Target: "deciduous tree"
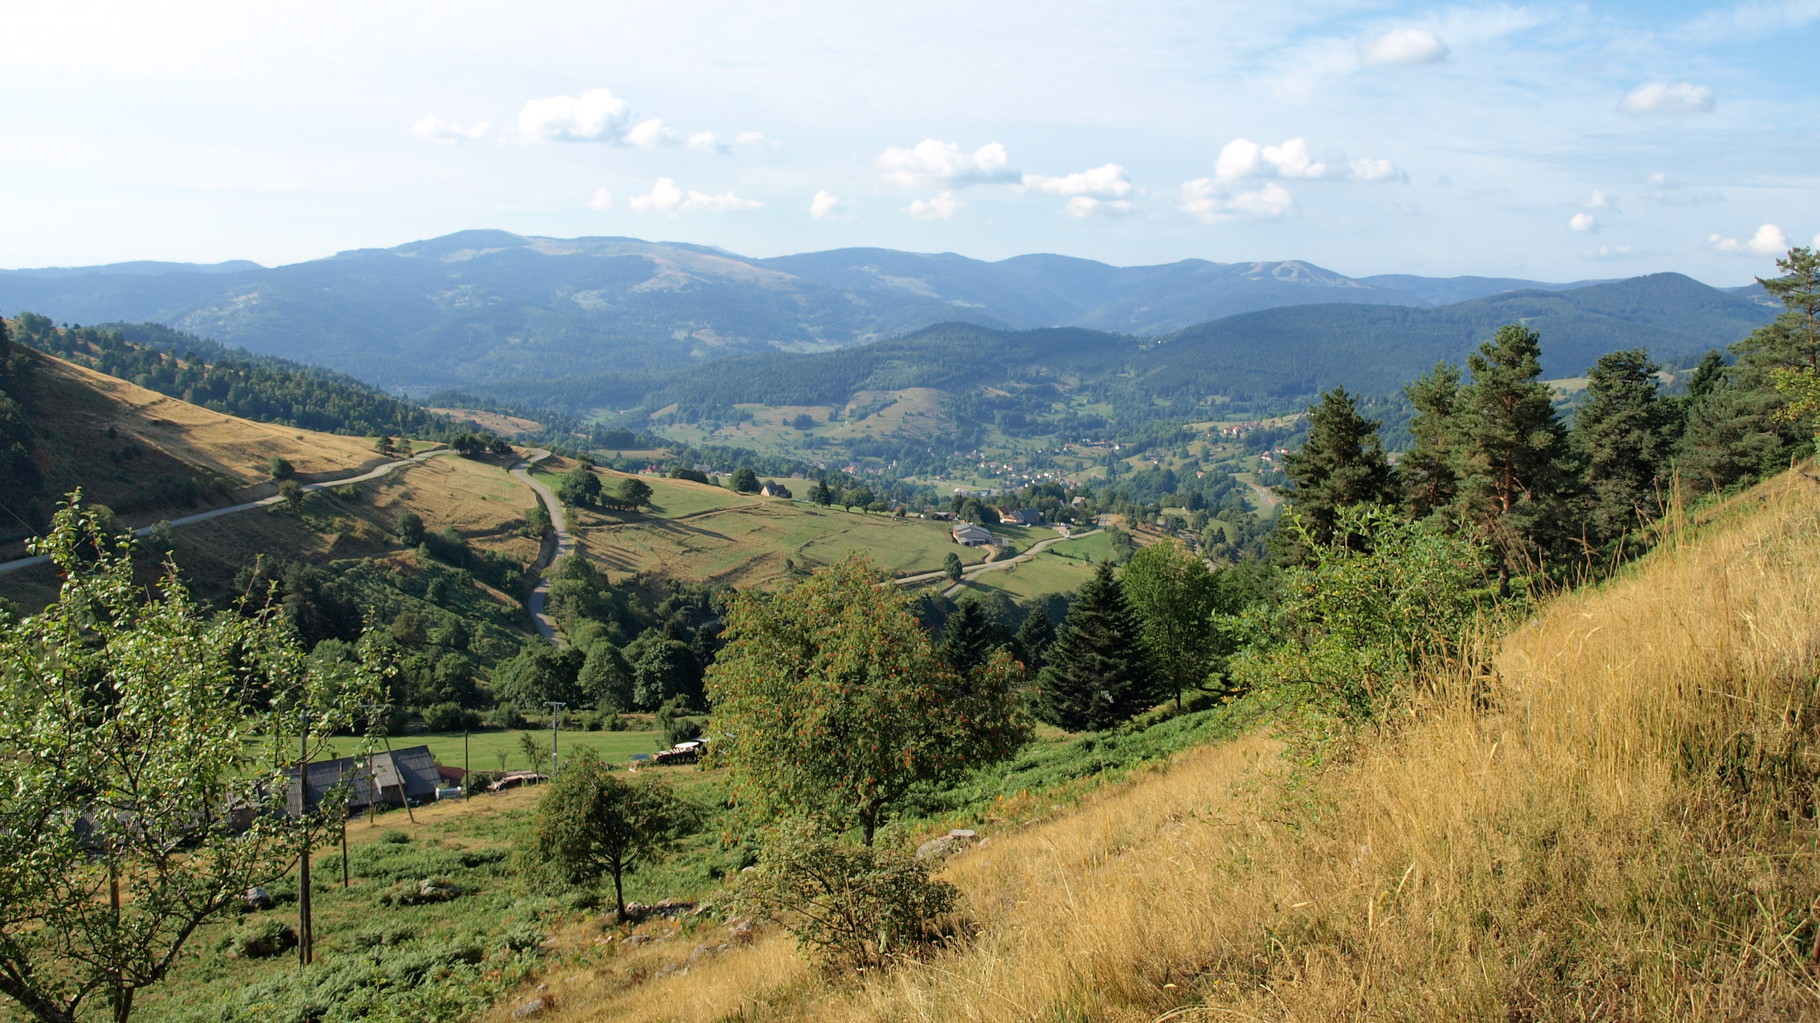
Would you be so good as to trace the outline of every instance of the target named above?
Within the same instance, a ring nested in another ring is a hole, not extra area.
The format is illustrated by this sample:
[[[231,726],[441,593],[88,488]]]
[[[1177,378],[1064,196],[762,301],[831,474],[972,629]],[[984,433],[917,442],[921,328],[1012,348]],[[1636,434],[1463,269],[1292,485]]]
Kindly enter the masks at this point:
[[[664,844],[685,822],[686,814],[682,806],[659,781],[625,782],[614,776],[595,751],[585,746],[569,756],[539,804],[533,850],[567,882],[582,885],[610,875],[620,919],[625,920],[624,877],[660,852]]]
[[[840,830],[857,825],[867,845],[896,802],[915,785],[948,781],[971,769],[1010,756],[1028,737],[1020,712],[1016,663],[1000,653],[975,674],[962,673],[942,663],[896,587],[881,587],[875,572],[863,562],[849,558],[778,594],[742,592],[727,611],[726,645],[708,675],[707,685],[732,782],[742,798],[769,816],[811,815]]]

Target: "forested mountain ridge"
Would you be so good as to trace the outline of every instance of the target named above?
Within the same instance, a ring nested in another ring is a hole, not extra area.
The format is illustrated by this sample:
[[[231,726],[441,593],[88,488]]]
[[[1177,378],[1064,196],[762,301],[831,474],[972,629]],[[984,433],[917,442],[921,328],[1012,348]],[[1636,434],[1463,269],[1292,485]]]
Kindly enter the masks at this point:
[[[1069,325],[1153,337],[1232,315],[1294,305],[1425,306],[1437,295],[1519,286],[1570,287],[1515,280],[1452,282],[1410,277],[1355,279],[1299,261],[1231,263],[1188,260],[1156,266],[1118,267],[1083,259],[1034,253],[990,263],[957,255],[854,248],[755,260],[705,246],[606,237],[555,240],[479,229],[383,249],[360,249],[293,265],[126,263],[99,267],[0,271],[0,310],[31,309],[60,322],[154,321],[252,351],[331,367],[387,389],[481,388],[498,380],[555,378],[695,365],[721,356],[774,351],[827,351],[894,337],[947,321],[1008,330]]]

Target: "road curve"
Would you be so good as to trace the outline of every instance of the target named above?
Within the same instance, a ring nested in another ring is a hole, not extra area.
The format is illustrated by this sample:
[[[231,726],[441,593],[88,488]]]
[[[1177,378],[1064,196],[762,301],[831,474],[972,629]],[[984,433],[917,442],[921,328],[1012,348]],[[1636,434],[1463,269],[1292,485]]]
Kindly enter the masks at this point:
[[[309,491],[368,481],[384,476],[401,467],[421,463],[429,458],[451,453],[447,447],[438,446],[408,458],[385,463],[369,471],[349,477],[304,484],[301,489]],[[208,520],[224,515],[276,504],[284,499],[280,493],[264,498],[168,520],[171,526],[182,526]],[[49,560],[47,556],[40,555],[0,563],[0,574],[44,563]],[[143,537],[150,534],[157,524],[134,529],[134,535]]]
[[[568,530],[563,507],[549,487],[532,477],[529,470],[532,465],[549,457],[551,452],[544,449],[527,449],[528,456],[513,466],[510,472],[532,489],[549,514],[554,542],[544,544],[544,552],[530,571],[536,580],[527,600],[527,609],[539,633],[547,641],[559,647],[565,645],[546,612],[549,582],[542,572],[554,561],[572,553],[574,549],[573,537]]]
[[[1087,537],[1101,532],[1100,527],[1088,531],[1067,536],[1059,536],[1040,541],[1024,552],[1013,557],[999,561],[987,562],[963,567],[963,579],[986,572],[1006,570],[1038,554],[1059,542]],[[935,571],[897,578],[894,582],[900,586],[914,585],[944,577],[945,571]],[[956,584],[943,590],[945,595],[952,596],[961,590],[961,583]]]

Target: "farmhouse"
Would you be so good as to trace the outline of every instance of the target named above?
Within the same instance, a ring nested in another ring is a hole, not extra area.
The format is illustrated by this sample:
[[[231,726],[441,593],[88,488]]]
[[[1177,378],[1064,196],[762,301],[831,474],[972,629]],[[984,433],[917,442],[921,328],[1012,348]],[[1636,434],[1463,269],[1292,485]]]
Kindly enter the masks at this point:
[[[299,815],[324,803],[338,786],[346,786],[348,810],[356,811],[375,806],[400,806],[406,803],[432,799],[442,779],[427,745],[392,751],[378,751],[364,758],[347,757],[307,764],[303,773],[304,782],[300,790],[298,768],[289,768],[284,771],[287,787],[286,810],[290,815]]]
[[[966,546],[979,546],[991,544],[994,538],[991,533],[981,526],[971,523],[960,523],[952,530],[951,535],[954,542]]]

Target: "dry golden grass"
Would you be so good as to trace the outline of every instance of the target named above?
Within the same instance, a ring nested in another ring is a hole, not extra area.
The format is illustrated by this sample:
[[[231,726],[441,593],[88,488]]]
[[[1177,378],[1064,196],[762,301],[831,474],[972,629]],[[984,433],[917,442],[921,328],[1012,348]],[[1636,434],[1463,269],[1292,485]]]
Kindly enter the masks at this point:
[[[1057,819],[998,835],[950,865],[980,931],[971,942],[926,961],[842,984],[820,978],[773,936],[645,984],[614,954],[601,954],[560,1006],[563,1019],[686,1020],[1719,1020],[1820,1018],[1820,980],[1814,963],[1820,846],[1814,815],[1820,596],[1820,490],[1791,475],[1747,493],[1669,540],[1656,554],[1613,583],[1559,600],[1500,644],[1489,676],[1442,678],[1391,735],[1362,741],[1322,767],[1285,771],[1262,736],[1190,753]],[[687,955],[654,942],[638,956]]]

